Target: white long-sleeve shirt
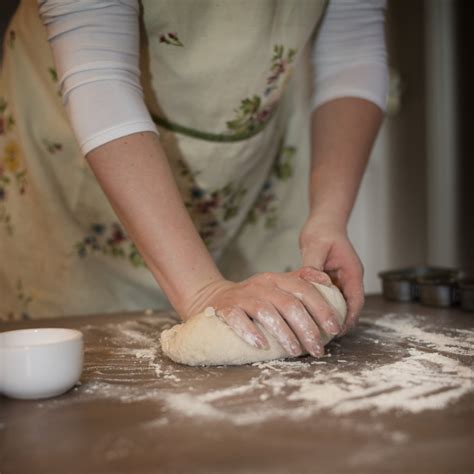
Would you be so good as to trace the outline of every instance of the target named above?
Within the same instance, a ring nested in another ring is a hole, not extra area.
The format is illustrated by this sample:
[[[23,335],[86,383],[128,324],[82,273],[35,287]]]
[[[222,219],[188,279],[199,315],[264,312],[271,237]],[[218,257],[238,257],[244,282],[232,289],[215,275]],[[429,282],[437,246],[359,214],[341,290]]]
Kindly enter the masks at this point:
[[[46,26],[58,73],[63,100],[75,134],[84,154],[105,143],[132,133],[147,131],[157,132],[144,101],[140,81],[139,58],[139,5],[137,0],[38,0],[41,18]],[[314,90],[313,105],[317,107],[330,100],[342,97],[358,97],[371,101],[384,110],[388,85],[388,79],[384,29],[385,0],[330,0],[329,4],[313,46]],[[94,104],[94,114],[90,114],[90,103]]]

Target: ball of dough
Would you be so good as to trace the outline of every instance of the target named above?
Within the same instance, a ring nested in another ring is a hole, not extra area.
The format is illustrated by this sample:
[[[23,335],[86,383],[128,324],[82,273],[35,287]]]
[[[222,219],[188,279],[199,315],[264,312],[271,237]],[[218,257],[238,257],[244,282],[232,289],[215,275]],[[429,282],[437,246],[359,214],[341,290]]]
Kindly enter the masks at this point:
[[[260,361],[289,358],[293,357],[285,351],[275,338],[268,333],[262,326],[257,323],[269,343],[268,349],[258,349],[251,346],[237,336],[227,323],[218,317],[214,309],[209,307],[204,312],[192,317],[184,323],[175,325],[170,329],[163,331],[161,335],[161,346],[164,354],[176,362],[192,366],[239,365]],[[333,309],[336,317],[341,325],[344,323],[347,311],[346,303],[339,289],[335,286],[329,286],[313,283],[325,300]],[[321,338],[324,345],[334,337],[321,331]]]

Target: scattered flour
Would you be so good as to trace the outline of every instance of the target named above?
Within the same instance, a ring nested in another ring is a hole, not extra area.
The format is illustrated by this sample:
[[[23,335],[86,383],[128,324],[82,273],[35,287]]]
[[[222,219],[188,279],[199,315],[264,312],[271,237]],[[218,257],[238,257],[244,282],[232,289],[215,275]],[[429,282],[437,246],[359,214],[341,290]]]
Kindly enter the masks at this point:
[[[322,411],[342,415],[363,411],[382,413],[393,410],[403,413],[417,413],[427,410],[439,410],[467,394],[474,392],[473,350],[474,331],[451,329],[442,331],[428,330],[429,320],[420,316],[387,314],[377,320],[362,319],[357,339],[352,340],[353,345],[364,343],[364,357],[345,349],[343,341],[334,343],[332,349],[335,357],[318,360],[310,358],[288,361],[261,362],[242,367],[191,368],[174,364],[162,357],[158,344],[160,330],[174,322],[172,315],[144,315],[133,321],[102,326],[89,326],[82,328],[85,334],[91,332],[107,341],[107,357],[87,357],[83,376],[84,384],[70,396],[43,402],[42,405],[51,407],[69,403],[83,403],[93,399],[113,399],[123,403],[134,403],[144,400],[154,401],[166,412],[198,421],[223,421],[237,425],[250,425],[276,418],[296,421],[308,418]],[[168,422],[161,416],[146,423],[148,427],[166,426]],[[406,434],[391,432],[392,442],[405,442]],[[90,355],[98,349],[88,349]]]
[[[367,331],[372,334],[379,334],[379,328],[386,329],[392,332],[395,337],[420,343],[439,352],[447,352],[453,354],[465,355],[471,354],[474,346],[474,331],[453,329],[451,330],[457,337],[453,337],[445,334],[429,332],[413,324],[413,315],[406,315],[388,314],[373,323],[375,326]],[[426,323],[426,316],[424,320]]]
[[[429,353],[409,348],[408,355],[401,360],[393,363],[363,370],[358,373],[339,371],[333,378],[334,382],[327,384],[323,374],[316,374],[312,377],[295,383],[289,382],[297,388],[287,399],[292,400],[302,400],[320,408],[329,409],[335,413],[342,414],[365,409],[375,409],[380,412],[396,409],[413,413],[428,409],[441,409],[452,401],[473,390],[474,371],[455,360],[439,354]]]

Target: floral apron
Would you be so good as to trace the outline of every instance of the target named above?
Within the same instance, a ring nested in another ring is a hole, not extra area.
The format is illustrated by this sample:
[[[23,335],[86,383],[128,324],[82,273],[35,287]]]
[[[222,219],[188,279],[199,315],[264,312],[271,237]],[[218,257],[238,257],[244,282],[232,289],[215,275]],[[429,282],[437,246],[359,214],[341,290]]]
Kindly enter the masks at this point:
[[[240,279],[260,271],[283,271],[299,265],[298,234],[307,212],[307,182],[309,158],[309,94],[308,49],[327,2],[323,0],[203,0],[197,1],[143,0],[141,67],[145,99],[156,124],[187,208],[204,241],[227,278]],[[167,303],[135,247],[122,228],[79,149],[63,109],[45,29],[38,16],[36,2],[22,1],[6,33],[0,89],[0,319],[30,318],[166,307]]]

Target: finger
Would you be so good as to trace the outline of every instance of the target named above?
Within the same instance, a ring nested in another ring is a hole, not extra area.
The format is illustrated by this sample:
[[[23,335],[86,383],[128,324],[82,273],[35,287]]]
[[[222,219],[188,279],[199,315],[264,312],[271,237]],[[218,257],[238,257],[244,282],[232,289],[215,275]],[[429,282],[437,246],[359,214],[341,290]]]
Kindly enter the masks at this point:
[[[348,299],[348,311],[346,319],[341,332],[340,333],[341,336],[346,335],[349,331],[355,327],[359,318],[360,313],[364,305],[365,299],[364,295],[362,294],[358,297],[353,297],[352,300]]]
[[[313,267],[309,266],[305,266],[298,271],[298,275],[302,278],[312,283],[322,284],[327,286],[331,286],[332,284],[331,280],[328,274]]]
[[[346,334],[356,323],[359,315],[363,307],[365,298],[364,294],[362,269],[357,268],[350,271],[341,272],[339,279],[342,291],[346,300],[348,309],[346,319],[340,335]]]
[[[286,352],[296,357],[302,354],[302,348],[297,338],[291,329],[281,316],[274,306],[270,303],[258,300],[249,305],[243,304],[242,308],[257,321],[279,342]]]
[[[271,292],[271,302],[296,335],[303,346],[310,354],[316,357],[322,356],[324,352],[323,346],[321,342],[320,332],[316,324],[302,303],[292,294],[278,288]]]
[[[342,328],[334,312],[334,308],[330,305],[313,285],[309,282],[301,278],[294,278],[286,282],[286,289],[289,289],[303,304],[319,328],[328,334],[335,335],[339,334]]]
[[[339,334],[342,328],[334,312],[334,308],[330,305],[313,285],[308,281],[299,277],[299,272],[294,272],[290,274],[286,274],[284,279],[282,279],[278,282],[281,289],[290,292],[301,301],[312,318],[319,327],[328,334],[335,335]],[[321,272],[314,270],[314,274],[320,274]],[[324,278],[325,282],[328,278],[327,276]],[[320,276],[316,277],[321,280]]]
[[[327,256],[329,254],[331,243],[329,242],[319,240],[301,248],[301,254],[303,266],[307,267],[313,267],[316,269],[321,271],[324,270]]]
[[[253,347],[260,349],[267,349],[269,346],[268,342],[266,338],[248,316],[240,307],[232,306],[216,311],[217,315],[223,319],[233,330],[240,338]]]

